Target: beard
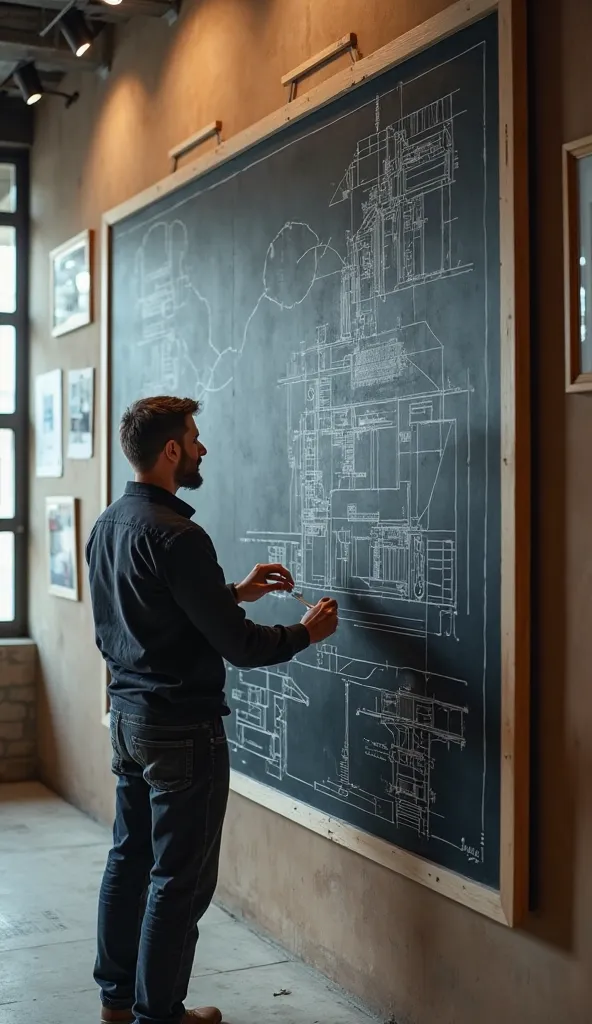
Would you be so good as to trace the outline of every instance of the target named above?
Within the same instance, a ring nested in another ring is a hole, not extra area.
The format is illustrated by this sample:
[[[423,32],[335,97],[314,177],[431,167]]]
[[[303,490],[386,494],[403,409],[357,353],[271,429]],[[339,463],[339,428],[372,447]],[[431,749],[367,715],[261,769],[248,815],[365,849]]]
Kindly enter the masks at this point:
[[[179,465],[175,474],[175,482],[179,488],[183,488],[189,490],[197,490],[204,482],[199,470],[201,459],[195,464],[188,456],[184,456],[182,461]]]

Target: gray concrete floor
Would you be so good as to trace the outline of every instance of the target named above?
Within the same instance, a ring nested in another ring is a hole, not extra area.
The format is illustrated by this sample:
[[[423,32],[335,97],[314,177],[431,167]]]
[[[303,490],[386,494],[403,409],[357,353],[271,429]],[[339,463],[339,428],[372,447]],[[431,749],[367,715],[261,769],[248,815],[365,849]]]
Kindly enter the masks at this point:
[[[36,783],[0,786],[0,1024],[69,1024],[99,1021],[98,991],[92,977],[95,943],[96,899],[110,838],[109,832]],[[214,906],[203,919],[187,1005],[219,1005],[228,1024],[367,1024],[373,1020],[321,977]]]

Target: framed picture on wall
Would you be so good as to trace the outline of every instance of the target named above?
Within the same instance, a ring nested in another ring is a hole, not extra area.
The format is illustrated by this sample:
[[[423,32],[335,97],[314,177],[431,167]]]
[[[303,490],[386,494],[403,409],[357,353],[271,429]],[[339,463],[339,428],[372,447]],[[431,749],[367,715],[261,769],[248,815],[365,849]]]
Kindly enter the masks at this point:
[[[91,459],[93,454],[93,417],[94,395],[94,369],[90,367],[82,369],[71,370],[68,374],[68,441],[67,456],[71,459]]]
[[[37,477],[61,477],[63,470],[62,441],[62,369],[56,369],[35,377],[35,457]]]
[[[563,148],[564,230],[566,391],[592,391],[592,136],[567,144]]]
[[[92,231],[86,230],[50,252],[50,298],[51,332],[56,337],[90,324],[93,318],[92,297]]]
[[[77,499],[69,496],[46,497],[46,519],[48,562],[48,589],[51,594],[75,601],[79,600]]]

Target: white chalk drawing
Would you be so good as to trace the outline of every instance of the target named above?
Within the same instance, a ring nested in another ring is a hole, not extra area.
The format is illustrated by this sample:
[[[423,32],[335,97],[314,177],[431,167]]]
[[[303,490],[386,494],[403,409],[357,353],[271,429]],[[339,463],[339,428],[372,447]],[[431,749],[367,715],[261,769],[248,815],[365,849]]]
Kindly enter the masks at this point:
[[[380,98],[376,98],[374,132],[360,140],[341,180],[327,197],[328,207],[344,206],[342,237],[324,239],[303,220],[287,221],[270,241],[261,275],[261,291],[234,344],[223,345],[213,337],[213,311],[190,261],[189,231],[182,219],[155,221],[147,228],[137,252],[134,299],[141,349],[140,393],[213,394],[229,386],[256,331],[258,312],[269,302],[285,317],[305,303],[320,281],[332,276],[340,281],[340,304],[333,322],[321,323],[292,353],[276,391],[286,410],[286,462],[290,479],[289,518],[283,532],[270,534],[258,523],[237,540],[253,546],[254,560],[282,561],[311,600],[330,592],[340,599],[340,619],[353,629],[413,638],[425,651],[425,668],[351,659],[330,643],[280,668],[242,671],[229,668],[229,689],[235,713],[229,741],[239,770],[256,758],[270,784],[292,778],[335,807],[346,805],[431,841],[438,841],[436,751],[466,750],[467,681],[437,674],[429,664],[429,641],[455,644],[459,608],[459,545],[463,544],[463,570],[468,581],[471,551],[471,375],[467,367],[450,379],[445,353],[454,339],[438,337],[424,314],[402,320],[398,295],[411,289],[413,301],[424,285],[472,272],[472,263],[454,260],[455,176],[460,161],[455,144],[455,95],[450,93],[382,128]],[[290,714],[308,715],[317,673],[329,674],[342,695],[341,743],[332,770],[324,778],[305,777],[290,747]],[[483,794],[481,836],[444,840],[475,862],[485,858]],[[470,615],[469,586],[464,587],[463,615]],[[459,527],[459,509],[463,509],[463,533]]]
[[[453,227],[452,194],[456,158],[454,140],[453,96],[449,95],[416,111],[381,131],[379,127],[380,108],[378,96],[376,103],[376,132],[358,143],[355,155],[330,203],[349,202],[352,215],[352,228],[347,235],[350,287],[358,301],[358,315],[373,301],[395,291],[469,269],[468,265],[452,262],[451,245]],[[429,245],[426,245],[426,228],[429,223]]]
[[[239,344],[219,347],[212,333],[212,309],[188,263],[189,242],[186,224],[180,219],[152,222],[137,252],[133,295],[139,326],[139,343],[143,349],[141,394],[151,394],[157,386],[174,392],[187,387],[199,398],[227,387],[249,339],[251,325],[262,304],[268,302],[286,311],[304,302],[332,259],[339,262],[344,279],[343,300],[349,289],[351,301],[342,303],[342,334],[347,335],[351,327],[346,317],[355,311],[361,339],[371,337],[375,303],[397,291],[471,269],[469,264],[452,265],[451,244],[454,222],[452,203],[455,164],[453,96],[448,95],[379,131],[380,97],[376,98],[376,132],[359,142],[353,159],[329,204],[350,203],[352,228],[346,232],[346,258],[328,241],[322,241],[312,227],[296,220],[286,223],[270,241],[262,274],[262,290],[245,324]],[[426,228],[429,222],[429,242],[426,246]],[[186,317],[188,305],[194,315]],[[381,358],[389,359],[385,348]]]
[[[411,828],[423,837],[430,838],[435,792],[432,786],[433,750],[435,743],[465,749],[466,705],[448,704],[416,689],[418,681],[423,692],[428,675],[406,668],[396,668],[339,656],[336,646],[327,643],[316,651],[316,664],[306,664],[296,660],[282,670],[261,669],[244,672],[230,668],[231,694],[237,724],[229,743],[235,753],[252,755],[262,760],[269,780],[291,779],[337,801],[401,827]],[[343,690],[343,738],[336,777],[317,781],[304,778],[293,768],[289,752],[288,703],[293,702],[309,708],[310,698],[296,680],[300,675],[310,691],[319,686],[318,673],[328,673],[341,679]],[[360,757],[351,758],[352,744],[358,744],[364,755],[383,765],[380,770],[379,793],[369,791],[355,776]],[[429,687],[437,689],[439,678],[429,676]]]
[[[431,784],[434,743],[455,744],[461,749],[465,747],[464,722],[467,708],[445,703],[424,695],[418,695],[404,688],[393,691],[373,688],[348,679],[345,683],[345,736],[340,758],[338,778],[314,784],[315,790],[398,825],[413,828],[421,836],[430,837],[432,806],[436,795]],[[381,775],[383,794],[370,793],[353,780],[350,754],[351,714],[357,717],[364,716],[377,722],[387,731],[388,738],[363,738],[364,754],[387,766]]]
[[[232,687],[232,698],[236,708],[236,738],[232,745],[265,760],[267,774],[281,780],[287,772],[288,744],[287,721],[287,701],[295,701],[308,707],[309,700],[305,693],[298,687],[288,672],[269,669],[260,669],[247,672],[238,671],[238,680]]]

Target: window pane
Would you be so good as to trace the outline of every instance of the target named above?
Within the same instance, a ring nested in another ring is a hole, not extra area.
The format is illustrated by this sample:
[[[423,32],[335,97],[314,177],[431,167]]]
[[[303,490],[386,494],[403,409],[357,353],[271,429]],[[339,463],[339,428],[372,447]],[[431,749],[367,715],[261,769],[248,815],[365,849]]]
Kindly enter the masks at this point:
[[[7,213],[12,213],[16,211],[17,194],[16,191],[16,169],[13,164],[0,164],[0,212]]]
[[[579,290],[580,310],[581,373],[592,373],[592,154],[578,160],[578,184],[580,200],[579,234],[580,238],[580,286]]]
[[[16,370],[16,336],[14,327],[6,325],[0,325],[0,414],[12,414],[15,410]]]
[[[11,313],[15,311],[16,305],[16,246],[15,242],[16,232],[14,227],[0,226],[0,312]]]
[[[15,457],[14,432],[9,429],[0,429],[0,519],[13,519],[15,512]]]
[[[9,622],[14,620],[15,589],[14,572],[14,533],[0,533],[0,621]]]

